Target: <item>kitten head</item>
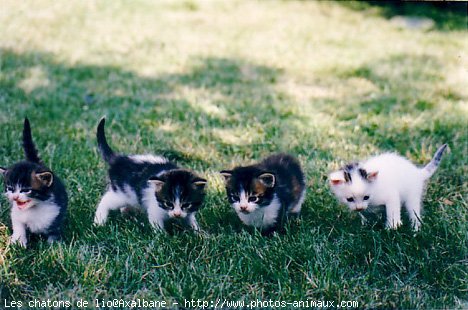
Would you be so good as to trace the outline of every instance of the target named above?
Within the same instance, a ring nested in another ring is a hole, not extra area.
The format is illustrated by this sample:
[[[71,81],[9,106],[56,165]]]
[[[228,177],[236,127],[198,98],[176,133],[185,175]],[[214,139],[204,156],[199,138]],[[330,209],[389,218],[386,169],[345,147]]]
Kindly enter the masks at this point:
[[[51,198],[52,191],[51,190],[54,180],[53,173],[49,170],[38,164],[27,161],[22,161],[7,169],[5,168],[0,168],[0,172],[4,177],[5,195],[12,205],[12,206],[21,210],[25,210],[30,208],[41,202]]]
[[[237,213],[249,214],[262,207],[269,205],[273,199],[275,193],[274,189],[276,184],[276,178],[273,173],[263,170],[255,166],[248,166],[246,167],[238,167],[233,170],[224,170],[220,172],[224,177],[226,182],[226,190],[229,201]]]
[[[351,211],[362,211],[368,208],[369,202],[371,199],[371,187],[373,182],[377,179],[378,173],[377,171],[372,172],[368,172],[356,163],[346,165],[346,166],[337,171],[333,172],[329,175],[329,180],[331,188],[338,200],[348,206]]]
[[[203,202],[205,194],[204,189],[207,181],[197,176],[193,173],[189,171],[180,169],[174,169],[166,172],[159,176],[151,177],[148,182],[154,190],[160,208],[166,210],[170,218],[185,218],[190,214],[199,210]]]

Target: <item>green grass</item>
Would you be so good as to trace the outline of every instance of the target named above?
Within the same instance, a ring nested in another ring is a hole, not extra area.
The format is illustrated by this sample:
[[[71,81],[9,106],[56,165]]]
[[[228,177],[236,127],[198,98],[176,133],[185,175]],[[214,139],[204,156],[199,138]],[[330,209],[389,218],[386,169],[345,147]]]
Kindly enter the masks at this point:
[[[451,19],[452,13],[430,10],[439,27],[427,32],[398,29],[368,5],[362,10],[332,2],[180,1],[24,2],[2,1],[0,36],[0,165],[8,165],[23,158],[19,140],[23,116],[31,119],[34,138],[46,163],[65,180],[71,197],[64,243],[51,246],[39,241],[26,250],[6,244],[11,233],[8,202],[0,199],[0,301],[40,299],[70,300],[102,298],[151,299],[183,303],[183,299],[274,300],[290,301],[312,299],[339,301],[356,300],[362,308],[466,308],[468,300],[467,122],[468,108],[467,39],[459,17]],[[207,200],[198,220],[207,234],[178,233],[172,236],[152,232],[143,214],[128,219],[114,214],[106,226],[97,229],[91,224],[95,208],[105,188],[106,167],[97,152],[94,134],[97,121],[105,114],[108,119],[108,135],[114,148],[125,153],[162,153],[209,179]],[[385,151],[397,151],[419,165],[429,161],[437,147],[446,142],[451,147],[436,175],[430,181],[424,201],[424,226],[415,237],[406,226],[395,232],[375,227],[361,227],[359,218],[337,203],[327,187],[326,174],[343,163]],[[275,151],[287,151],[298,156],[306,172],[309,186],[301,220],[288,226],[287,233],[269,238],[244,230],[224,197],[223,181],[217,171],[257,160]]]

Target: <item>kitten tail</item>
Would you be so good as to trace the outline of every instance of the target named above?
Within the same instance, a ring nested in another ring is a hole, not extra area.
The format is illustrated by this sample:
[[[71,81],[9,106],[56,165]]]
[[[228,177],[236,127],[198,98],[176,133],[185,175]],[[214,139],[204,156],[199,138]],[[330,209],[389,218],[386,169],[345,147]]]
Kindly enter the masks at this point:
[[[426,179],[430,178],[435,172],[439,166],[440,164],[441,159],[444,152],[447,147],[447,144],[443,144],[437,151],[432,159],[422,170],[425,175]]]
[[[23,133],[23,147],[26,159],[29,161],[36,163],[41,163],[41,159],[39,157],[38,152],[33,141],[31,131],[30,124],[28,118],[25,118],[24,122]]]
[[[110,163],[114,159],[116,155],[107,142],[104,129],[105,125],[105,117],[103,117],[100,122],[97,129],[97,135],[96,133],[99,148],[103,158],[107,163]]]

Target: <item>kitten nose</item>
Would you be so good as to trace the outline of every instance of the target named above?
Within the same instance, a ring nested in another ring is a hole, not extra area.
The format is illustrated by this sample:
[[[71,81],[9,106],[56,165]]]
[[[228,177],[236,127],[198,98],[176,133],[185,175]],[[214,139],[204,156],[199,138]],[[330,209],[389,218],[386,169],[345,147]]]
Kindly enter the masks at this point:
[[[13,200],[18,200],[19,199],[19,195],[18,194],[14,194],[12,197]]]
[[[176,217],[181,217],[181,212],[179,211],[177,211],[172,214]]]
[[[243,211],[247,210],[248,208],[248,206],[246,205],[240,205],[240,209]]]

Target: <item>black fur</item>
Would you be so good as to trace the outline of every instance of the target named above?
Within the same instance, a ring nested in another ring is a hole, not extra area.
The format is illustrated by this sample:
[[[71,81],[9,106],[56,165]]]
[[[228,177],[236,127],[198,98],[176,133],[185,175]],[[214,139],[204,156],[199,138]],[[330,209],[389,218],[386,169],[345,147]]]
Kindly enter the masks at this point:
[[[350,183],[352,182],[352,178],[351,176],[352,172],[356,170],[357,169],[360,175],[364,180],[368,181],[368,175],[366,170],[362,168],[359,167],[359,163],[351,163],[346,165],[340,170],[342,170],[344,174],[345,182]]]
[[[268,157],[259,163],[253,165],[241,167],[237,167],[230,171],[221,171],[222,174],[229,175],[226,180],[226,190],[228,199],[231,204],[238,200],[239,192],[241,187],[259,198],[257,205],[262,208],[270,205],[275,195],[278,197],[281,207],[276,223],[269,227],[262,228],[263,233],[268,233],[276,230],[282,227],[286,219],[291,215],[290,208],[299,202],[306,186],[304,174],[297,159],[290,155],[286,154],[276,154]],[[265,191],[257,195],[256,190],[258,182],[258,177],[265,173],[270,173],[274,175],[275,179],[275,183],[273,187],[264,187]]]
[[[150,179],[163,181],[165,185],[160,191],[156,193],[157,200],[159,201],[162,208],[169,210],[172,208],[172,203],[178,196],[186,199],[182,202],[183,208],[189,213],[196,212],[201,208],[205,195],[204,191],[200,190],[199,186],[195,185],[196,181],[206,182],[205,180],[196,176],[192,172],[182,169],[173,169],[165,173],[159,177],[153,177]]]
[[[28,118],[25,118],[24,122],[23,133],[23,147],[25,155],[26,160],[30,161],[31,162],[40,164],[42,163],[40,158],[39,157],[38,152],[33,141],[31,131],[30,124]]]
[[[115,191],[119,190],[123,192],[125,185],[129,186],[136,192],[140,205],[142,201],[143,190],[148,187],[148,181],[151,177],[155,176],[164,171],[179,169],[176,165],[170,162],[164,163],[160,163],[136,162],[129,157],[124,155],[116,155],[109,164],[110,165],[108,171],[112,189]]]
[[[111,163],[112,161],[116,156],[115,154],[108,144],[105,135],[105,130],[104,132],[105,124],[105,118],[102,118],[99,124],[98,123],[97,134],[97,139],[99,148],[101,152],[103,158],[107,163]]]
[[[14,188],[18,186],[23,189],[30,189],[31,193],[27,195],[29,198],[41,201],[51,201],[59,208],[59,213],[46,229],[40,233],[50,240],[49,241],[61,239],[62,233],[62,227],[66,214],[68,199],[65,187],[61,180],[48,168],[43,163],[40,159],[32,138],[30,126],[27,117],[24,122],[23,135],[23,146],[26,160],[18,162],[7,169],[4,173],[4,181],[5,193],[9,187]],[[48,172],[52,174],[52,182],[49,187],[32,178],[33,174],[43,173]]]

